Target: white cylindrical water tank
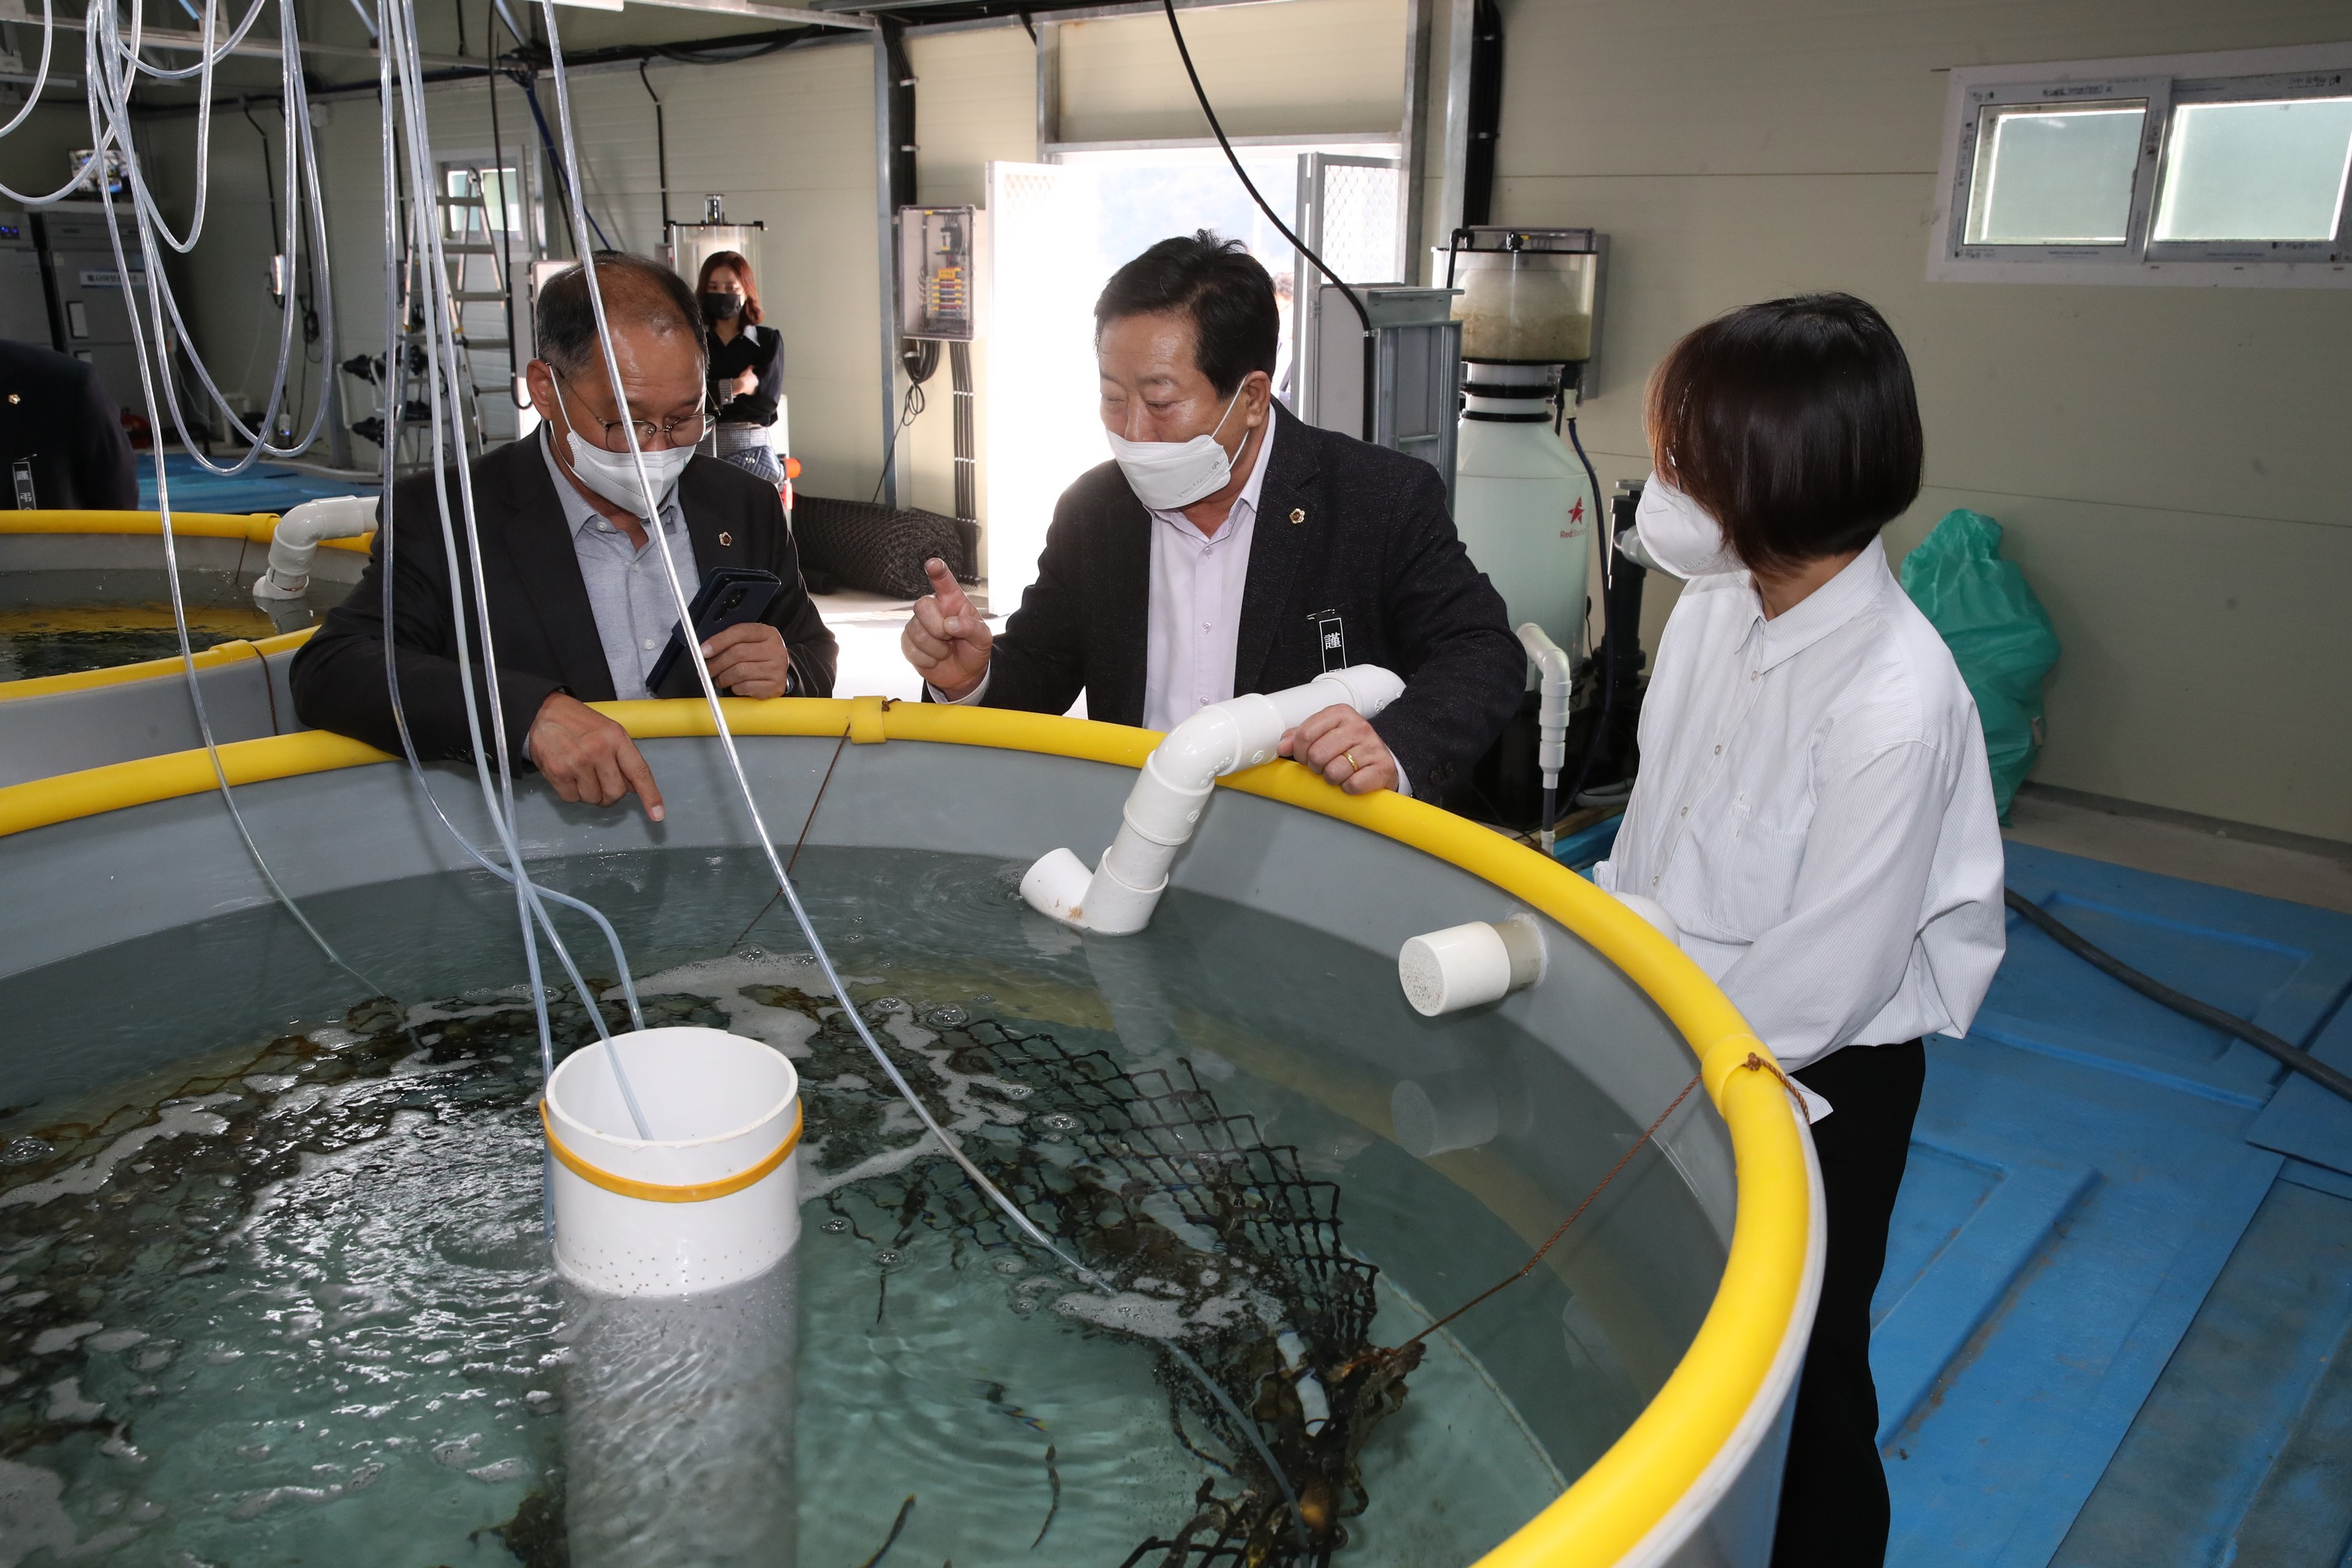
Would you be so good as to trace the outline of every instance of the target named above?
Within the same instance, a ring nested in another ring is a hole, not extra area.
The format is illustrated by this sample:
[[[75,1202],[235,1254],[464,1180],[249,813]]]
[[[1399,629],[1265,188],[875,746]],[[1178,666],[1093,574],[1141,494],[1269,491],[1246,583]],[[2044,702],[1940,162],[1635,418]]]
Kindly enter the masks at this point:
[[[1553,430],[1546,403],[1558,366],[1495,364],[1473,362],[1465,365],[1465,405],[1458,439],[1454,517],[1468,556],[1504,596],[1508,624],[1536,623],[1560,647],[1573,650],[1581,641],[1597,501],[1583,467]]]
[[[618,1296],[688,1295],[734,1284],[766,1272],[792,1252],[800,1233],[794,1152],[803,1129],[796,1070],[773,1047],[712,1028],[674,1026],[630,1032],[571,1055],[551,1076],[541,1110],[549,1151],[555,1262],[563,1277],[590,1289]],[[617,1054],[653,1137],[640,1138],[609,1052]]]

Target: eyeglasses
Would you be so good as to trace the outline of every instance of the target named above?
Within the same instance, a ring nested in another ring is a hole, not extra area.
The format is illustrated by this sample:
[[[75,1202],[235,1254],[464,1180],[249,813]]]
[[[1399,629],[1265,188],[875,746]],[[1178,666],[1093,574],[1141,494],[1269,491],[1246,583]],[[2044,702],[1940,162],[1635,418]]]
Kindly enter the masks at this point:
[[[585,417],[603,428],[597,445],[609,451],[625,451],[628,448],[618,434],[625,423],[634,426],[639,448],[654,448],[657,437],[662,444],[672,448],[698,445],[710,425],[709,413],[707,403],[689,416],[660,423],[642,419],[628,421],[606,420],[590,411]],[[562,372],[549,366],[559,384],[567,384]]]

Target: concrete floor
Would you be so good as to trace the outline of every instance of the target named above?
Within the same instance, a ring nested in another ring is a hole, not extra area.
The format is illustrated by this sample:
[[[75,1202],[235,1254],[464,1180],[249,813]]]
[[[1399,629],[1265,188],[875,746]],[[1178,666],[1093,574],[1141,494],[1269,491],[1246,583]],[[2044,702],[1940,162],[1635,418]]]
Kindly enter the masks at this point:
[[[2352,914],[2352,847],[2316,840],[2281,842],[2289,837],[2217,821],[2142,815],[2125,803],[2097,803],[2084,797],[2061,797],[2029,785],[2018,795],[2004,838],[2158,874]]]

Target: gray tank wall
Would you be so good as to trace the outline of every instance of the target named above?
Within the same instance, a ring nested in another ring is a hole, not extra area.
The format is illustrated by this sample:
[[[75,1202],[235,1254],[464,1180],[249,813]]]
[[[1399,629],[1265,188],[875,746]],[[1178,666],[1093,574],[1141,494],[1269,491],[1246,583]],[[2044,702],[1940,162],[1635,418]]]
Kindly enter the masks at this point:
[[[7,979],[118,943],[269,902],[217,796],[206,793],[0,838],[0,883],[42,893],[0,912],[0,995],[33,1000]],[[931,849],[1026,863],[1057,846],[1094,859],[1116,830],[1133,772],[1114,766],[992,749],[900,741],[848,749],[809,836],[812,845]],[[1498,919],[1518,907],[1489,884],[1404,846],[1315,815],[1221,789],[1173,873],[1175,886],[1309,925],[1390,959],[1408,936],[1474,919]],[[331,898],[387,880],[469,868],[401,765],[383,764],[242,786],[236,796],[271,867],[296,899]],[[1571,934],[1547,922],[1552,962],[1545,981],[1500,1003],[1492,1015],[1546,1042],[1642,1126],[1673,1098],[1696,1068],[1688,1050],[1647,997]],[[530,855],[553,860],[647,849],[741,846],[751,830],[717,747],[703,741],[655,741],[644,747],[668,802],[668,821],[649,825],[632,802],[609,809],[563,804],[533,779],[522,784],[519,825]],[[751,738],[741,747],[771,829],[789,840],[803,818],[835,746],[829,739]],[[1732,1215],[1730,1151],[1712,1111],[1681,1118],[1663,1143],[1727,1242]],[[346,995],[351,984],[319,958],[289,921],[271,921],[262,962],[289,1014]],[[414,936],[320,919],[331,941],[387,988],[427,982]],[[1366,1039],[1400,1074],[1415,1069],[1416,1041],[1435,1051],[1450,1024],[1419,1019],[1396,996],[1372,999],[1381,1024]],[[435,941],[514,942],[511,910],[504,895],[453,899],[448,925]],[[441,804],[477,844],[491,841],[471,771],[436,765],[430,772]],[[173,1003],[194,1018],[246,1007],[259,974],[221,971],[218,1003],[183,994]],[[40,1071],[39,1095],[11,1092],[17,1102],[116,1076],[122,1064],[76,1062]]]

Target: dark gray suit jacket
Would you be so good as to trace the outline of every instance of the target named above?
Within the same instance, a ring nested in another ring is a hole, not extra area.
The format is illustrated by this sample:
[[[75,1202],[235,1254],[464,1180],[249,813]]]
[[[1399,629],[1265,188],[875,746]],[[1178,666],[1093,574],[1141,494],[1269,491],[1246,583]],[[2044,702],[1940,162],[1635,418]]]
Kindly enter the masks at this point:
[[[1406,693],[1374,722],[1419,795],[1433,800],[1459,784],[1520,702],[1526,658],[1509,627],[1501,597],[1468,558],[1449,516],[1443,482],[1428,463],[1299,422],[1278,405],[1270,466],[1262,485],[1236,644],[1235,692],[1276,691],[1311,680],[1325,666],[1315,616],[1336,611],[1345,637],[1344,663],[1384,665],[1407,680]],[[1034,583],[994,645],[985,705],[1065,713],[1084,690],[1090,718],[1131,725],[1143,721],[1153,523],[1113,462],[1082,475],[1060,498]]]
[[[499,694],[510,752],[520,765],[524,738],[546,697],[562,690],[583,701],[611,700],[615,694],[572,536],[535,436],[509,444],[470,465],[497,657]],[[393,491],[395,643],[402,705],[420,757],[471,759],[446,555],[433,473],[404,479]],[[731,465],[697,455],[680,476],[678,497],[700,573],[729,565],[768,569],[786,585],[766,619],[780,628],[791,655],[797,696],[830,695],[837,647],[807,595],[776,489]],[[304,724],[352,737],[395,754],[401,750],[385,680],[381,603],[385,530],[380,527],[370,563],[349,600],[332,611],[290,664],[289,678],[298,715]],[[469,568],[465,603],[478,697],[483,691]],[[465,560],[455,471],[447,475],[450,517]]]

